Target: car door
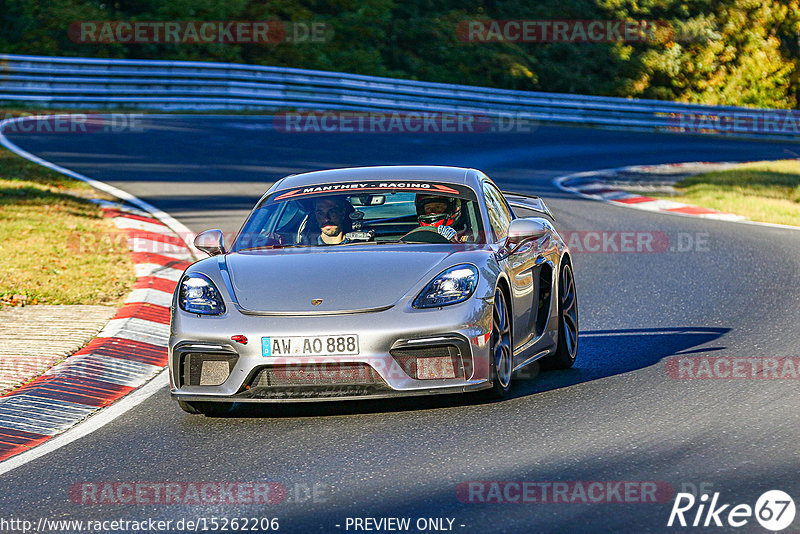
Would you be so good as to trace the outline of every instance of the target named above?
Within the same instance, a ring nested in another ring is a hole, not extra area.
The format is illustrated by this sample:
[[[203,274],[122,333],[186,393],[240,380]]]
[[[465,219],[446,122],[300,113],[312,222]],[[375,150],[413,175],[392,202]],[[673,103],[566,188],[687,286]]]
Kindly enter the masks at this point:
[[[534,303],[538,302],[537,281],[534,272],[536,265],[536,247],[529,243],[502,261],[509,276],[513,313],[512,333],[515,349],[530,341],[534,333],[534,325],[536,316]],[[502,244],[505,240],[510,222],[514,217],[513,213],[498,188],[491,182],[485,181],[482,186],[484,198],[491,227],[492,243]]]

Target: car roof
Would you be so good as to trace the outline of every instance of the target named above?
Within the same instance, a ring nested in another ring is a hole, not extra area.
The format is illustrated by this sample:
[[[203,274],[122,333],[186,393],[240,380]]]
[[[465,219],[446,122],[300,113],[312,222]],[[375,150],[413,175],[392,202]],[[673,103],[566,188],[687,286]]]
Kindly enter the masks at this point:
[[[466,185],[476,188],[477,182],[477,171],[467,168],[443,166],[413,165],[406,166],[381,166],[345,168],[315,171],[288,176],[276,183],[271,190],[291,188],[338,182],[347,182],[365,180],[421,180]]]

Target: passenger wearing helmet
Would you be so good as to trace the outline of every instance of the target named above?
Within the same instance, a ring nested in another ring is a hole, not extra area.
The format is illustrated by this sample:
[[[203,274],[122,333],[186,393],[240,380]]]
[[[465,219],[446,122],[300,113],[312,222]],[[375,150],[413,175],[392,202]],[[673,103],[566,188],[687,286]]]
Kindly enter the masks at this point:
[[[418,220],[422,227],[434,227],[438,233],[452,241],[457,241],[458,231],[454,228],[461,215],[460,201],[456,198],[434,195],[430,195],[418,194],[415,201]]]

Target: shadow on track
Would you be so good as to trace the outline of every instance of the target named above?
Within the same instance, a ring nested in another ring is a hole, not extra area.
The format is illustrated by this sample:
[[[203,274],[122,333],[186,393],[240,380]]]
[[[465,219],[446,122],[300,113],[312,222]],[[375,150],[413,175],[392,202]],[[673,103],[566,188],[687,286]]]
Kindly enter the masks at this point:
[[[658,328],[584,331],[579,334],[579,352],[576,366],[571,369],[538,374],[538,369],[533,368],[515,379],[514,396],[524,396],[569,386],[579,383],[633,371],[654,365],[663,359],[672,356],[723,350],[725,347],[706,347],[699,349],[694,348],[714,341],[729,332],[730,328],[692,327],[677,327],[673,328]]]
[[[516,375],[511,397],[521,397],[552,390],[649,367],[670,356],[721,350],[725,347],[713,347],[693,350],[694,348],[716,340],[728,332],[729,328],[677,327],[664,328],[609,330],[600,330],[581,332],[579,340],[580,349],[576,366],[569,370],[539,373],[538,364],[534,363]],[[482,393],[397,398],[386,400],[338,401],[289,404],[238,404],[223,417],[253,418],[290,418],[392,412],[455,407],[491,403],[503,401],[488,398]]]

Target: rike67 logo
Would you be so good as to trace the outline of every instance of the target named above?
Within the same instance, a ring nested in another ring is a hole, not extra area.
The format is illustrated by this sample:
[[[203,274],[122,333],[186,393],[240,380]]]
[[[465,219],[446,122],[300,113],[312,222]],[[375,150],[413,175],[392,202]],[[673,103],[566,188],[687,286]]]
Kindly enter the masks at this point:
[[[720,503],[720,492],[715,492],[709,501],[709,494],[702,494],[698,500],[692,493],[677,493],[669,518],[667,526],[697,527],[726,526],[737,528],[748,524],[754,516],[758,523],[764,528],[775,532],[783,530],[792,524],[796,514],[796,508],[793,499],[785,492],[778,490],[770,490],[760,495],[753,508],[748,504],[740,504],[734,505]]]

